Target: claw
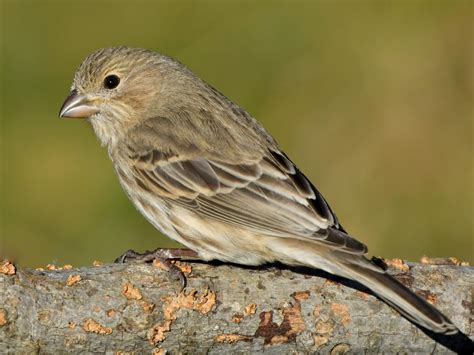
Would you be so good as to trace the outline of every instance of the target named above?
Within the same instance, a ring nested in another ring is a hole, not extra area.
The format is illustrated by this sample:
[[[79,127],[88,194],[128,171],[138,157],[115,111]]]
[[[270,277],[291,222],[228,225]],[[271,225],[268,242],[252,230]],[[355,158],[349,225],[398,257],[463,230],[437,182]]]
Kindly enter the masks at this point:
[[[176,248],[174,249],[161,249],[159,248],[153,251],[146,251],[142,254],[130,249],[114,260],[115,263],[125,263],[130,261],[141,262],[149,262],[154,260],[158,260],[162,266],[162,268],[170,273],[173,278],[180,281],[181,287],[180,292],[184,290],[187,284],[187,280],[181,269],[170,261],[173,259],[179,259],[183,257],[194,258],[198,258],[197,253],[189,249]]]
[[[114,260],[114,263],[124,263],[128,260],[126,259],[136,259],[140,256],[143,255],[131,249],[130,249],[118,257]]]
[[[169,270],[170,274],[179,280],[181,285],[181,289],[180,292],[184,290],[187,284],[187,280],[186,277],[180,268],[174,264],[170,263],[172,265],[171,266]]]

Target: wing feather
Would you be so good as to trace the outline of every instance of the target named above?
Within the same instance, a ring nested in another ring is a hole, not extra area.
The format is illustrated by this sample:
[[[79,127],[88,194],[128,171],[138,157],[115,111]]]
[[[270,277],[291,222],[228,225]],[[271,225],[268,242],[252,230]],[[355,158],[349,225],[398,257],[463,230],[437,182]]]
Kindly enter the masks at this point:
[[[177,205],[205,216],[237,227],[249,229],[258,235],[266,235],[275,237],[308,239],[326,244],[352,253],[363,254],[367,249],[365,245],[348,236],[339,224],[336,217],[323,197],[304,175],[296,167],[287,156],[280,152],[272,151],[253,162],[248,162],[231,164],[217,159],[193,158],[184,159],[169,152],[163,153],[154,149],[140,154],[129,154],[139,186],[149,193],[157,194]]]

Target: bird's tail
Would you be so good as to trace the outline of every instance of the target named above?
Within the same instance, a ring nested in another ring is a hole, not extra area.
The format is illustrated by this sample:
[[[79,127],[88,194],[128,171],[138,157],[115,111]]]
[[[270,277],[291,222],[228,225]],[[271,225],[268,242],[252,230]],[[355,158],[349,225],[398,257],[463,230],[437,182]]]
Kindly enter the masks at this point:
[[[411,321],[423,327],[436,333],[451,335],[459,332],[458,328],[445,316],[433,306],[407,288],[394,278],[380,269],[368,260],[364,258],[363,262],[346,264],[348,275],[350,274],[350,278],[359,282],[365,286]]]

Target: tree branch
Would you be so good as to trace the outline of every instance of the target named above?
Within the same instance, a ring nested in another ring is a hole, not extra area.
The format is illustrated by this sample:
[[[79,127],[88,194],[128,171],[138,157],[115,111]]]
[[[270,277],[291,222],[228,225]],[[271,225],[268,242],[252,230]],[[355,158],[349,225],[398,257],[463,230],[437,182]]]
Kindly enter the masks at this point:
[[[187,271],[188,287],[181,294],[179,281],[169,279],[169,273],[149,264],[113,264],[97,267],[41,271],[22,268],[13,273],[6,263],[0,270],[0,352],[31,352],[54,353],[58,352],[213,353],[257,353],[268,351],[279,353],[303,353],[314,352],[337,353],[366,351],[379,352],[446,352],[446,346],[456,351],[466,350],[468,339],[435,337],[439,344],[356,283],[333,277],[322,272],[308,269],[290,269],[278,266],[257,269],[193,262],[178,265]],[[433,303],[451,319],[466,334],[473,336],[473,319],[472,286],[474,282],[474,268],[468,266],[415,264],[398,264],[391,272],[407,286]]]

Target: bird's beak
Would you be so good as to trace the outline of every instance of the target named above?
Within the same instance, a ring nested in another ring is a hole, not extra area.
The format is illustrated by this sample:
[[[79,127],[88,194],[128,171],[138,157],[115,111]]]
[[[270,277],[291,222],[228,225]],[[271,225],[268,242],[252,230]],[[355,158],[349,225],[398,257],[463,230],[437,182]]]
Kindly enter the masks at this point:
[[[87,95],[78,94],[76,90],[72,90],[69,96],[65,100],[60,110],[59,116],[62,118],[88,118],[99,111],[99,109],[93,103]]]

